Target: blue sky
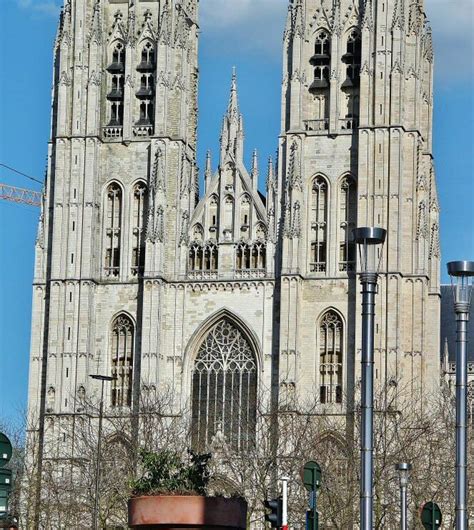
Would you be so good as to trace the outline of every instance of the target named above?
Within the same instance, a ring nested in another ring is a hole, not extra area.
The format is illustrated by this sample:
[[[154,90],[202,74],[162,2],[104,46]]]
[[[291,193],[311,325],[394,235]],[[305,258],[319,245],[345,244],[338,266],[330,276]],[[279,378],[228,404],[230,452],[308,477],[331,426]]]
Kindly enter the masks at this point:
[[[202,168],[206,149],[211,148],[216,160],[221,119],[227,103],[232,66],[237,66],[240,103],[246,130],[246,157],[249,162],[253,147],[259,150],[262,173],[268,157],[276,151],[280,117],[281,37],[288,0],[201,0],[199,161]],[[444,263],[453,259],[474,259],[474,133],[474,3],[470,0],[425,0],[426,6],[433,28],[436,53],[435,136],[434,146],[441,210],[441,228],[443,259],[443,280],[447,282]],[[0,0],[0,161],[40,179],[44,176],[50,118],[52,51],[60,0]],[[0,201],[0,418],[19,418],[26,405],[31,312],[31,289],[38,211],[34,208]],[[40,190],[39,185],[0,167],[0,182]]]

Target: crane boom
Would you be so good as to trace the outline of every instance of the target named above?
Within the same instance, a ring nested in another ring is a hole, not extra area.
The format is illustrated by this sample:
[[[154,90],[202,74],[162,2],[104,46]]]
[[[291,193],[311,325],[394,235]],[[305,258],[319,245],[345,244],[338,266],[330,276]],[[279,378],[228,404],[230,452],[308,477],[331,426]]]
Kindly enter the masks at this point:
[[[0,183],[0,200],[5,200],[17,203],[21,203],[26,204],[33,206],[40,207],[42,202],[43,193],[32,190],[15,187]]]

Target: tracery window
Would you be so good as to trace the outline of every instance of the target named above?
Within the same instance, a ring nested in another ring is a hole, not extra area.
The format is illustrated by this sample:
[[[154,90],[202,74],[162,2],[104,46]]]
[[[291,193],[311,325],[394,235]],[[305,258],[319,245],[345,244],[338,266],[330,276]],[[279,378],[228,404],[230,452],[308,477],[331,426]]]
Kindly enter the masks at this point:
[[[137,71],[140,72],[140,87],[136,94],[139,101],[139,118],[136,124],[138,126],[151,126],[154,122],[154,112],[155,84],[154,80],[155,62],[155,50],[153,45],[149,42],[147,42],[142,49],[141,57],[141,61],[137,67]]]
[[[357,213],[357,195],[356,182],[350,177],[345,177],[342,181],[340,189],[340,218],[339,271],[353,271],[355,267],[356,255],[356,245],[353,239],[352,231],[356,227]]]
[[[343,324],[341,319],[337,313],[331,310],[326,313],[321,319],[319,331],[319,339],[320,361],[319,367],[320,375],[320,400],[321,404],[342,403],[342,382],[343,370],[342,366],[343,344]]]
[[[245,451],[252,447],[255,441],[257,389],[257,366],[254,352],[248,340],[243,333],[231,320],[224,318],[212,327],[200,347],[194,366],[192,378],[192,400],[193,446],[199,450],[207,448],[215,436],[222,436],[237,451]]]
[[[348,37],[346,52],[342,58],[343,61],[346,65],[346,80],[343,85],[345,84],[349,87],[354,86],[358,86],[360,79],[361,57],[361,46],[362,46],[360,33],[357,29],[353,29]]]
[[[218,267],[218,249],[217,245],[211,242],[203,245],[199,242],[196,242],[191,245],[189,253],[189,269],[191,272],[202,271],[217,271]]]
[[[114,378],[112,382],[111,403],[112,407],[118,407],[131,406],[132,398],[134,350],[135,331],[133,323],[129,317],[125,315],[119,315],[114,321],[112,326],[111,343],[111,373]]]
[[[125,74],[125,50],[124,45],[119,41],[115,46],[112,52],[112,62],[107,69],[110,80],[110,90],[107,95],[107,99],[109,102],[109,118],[108,127],[121,127],[123,123],[124,86]]]
[[[329,87],[331,56],[331,52],[330,48],[331,44],[329,35],[327,31],[322,30],[316,35],[315,46],[315,52],[310,61],[314,69],[314,80],[310,87],[310,91],[316,91],[319,89],[324,89]]]
[[[317,177],[313,182],[312,188],[311,205],[311,251],[310,272],[325,272],[327,267],[327,214],[328,186],[326,181],[321,177]]]
[[[104,268],[106,276],[118,277],[120,272],[121,244],[122,203],[122,191],[120,187],[117,183],[111,183],[107,189],[105,224],[105,266]]]
[[[342,106],[342,110],[340,124],[342,129],[350,130],[357,129],[359,124],[359,91],[361,63],[361,50],[362,46],[361,37],[359,30],[354,28],[349,34],[347,40],[346,53],[342,56],[342,61],[346,66],[346,78],[342,84],[341,87],[345,97],[345,105]]]
[[[258,241],[254,243],[241,242],[236,246],[236,270],[248,270],[252,269],[256,270],[260,269],[261,270],[266,268],[266,244],[262,241]]]
[[[144,218],[146,195],[146,191],[147,191],[145,183],[140,182],[135,185],[133,190],[132,205],[133,222],[132,225],[132,264],[131,271],[134,276],[142,273],[144,268],[145,251],[144,226]]]

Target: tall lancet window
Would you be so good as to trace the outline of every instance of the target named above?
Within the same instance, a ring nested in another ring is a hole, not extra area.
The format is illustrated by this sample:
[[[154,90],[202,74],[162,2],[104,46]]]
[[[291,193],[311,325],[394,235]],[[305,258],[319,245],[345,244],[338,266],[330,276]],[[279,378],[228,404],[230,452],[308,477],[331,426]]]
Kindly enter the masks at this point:
[[[328,189],[327,182],[321,177],[317,177],[313,182],[311,200],[311,247],[310,272],[325,272],[327,267],[327,211]]]
[[[120,187],[117,183],[111,183],[107,189],[105,223],[105,275],[113,277],[118,277],[120,272],[121,246],[122,201],[122,191]]]
[[[307,129],[312,130],[328,130],[329,106],[330,71],[331,67],[331,42],[329,33],[325,30],[320,30],[316,35],[314,53],[310,60],[313,70],[314,77],[309,89],[314,98],[313,112],[314,110],[314,119],[308,121],[306,124]]]
[[[131,272],[135,276],[142,273],[144,268],[145,249],[143,228],[144,226],[144,218],[146,195],[146,186],[144,182],[139,182],[134,186],[132,200],[132,213],[133,217],[132,228],[132,238],[133,242],[132,251],[132,265]]]
[[[356,246],[352,234],[353,229],[356,228],[357,212],[357,187],[355,181],[350,177],[346,177],[341,181],[340,194],[340,220],[339,267],[340,272],[347,271],[353,271],[355,267],[356,255]]]
[[[111,373],[114,378],[112,384],[111,403],[113,407],[122,407],[131,406],[132,398],[133,367],[134,357],[134,347],[135,333],[134,324],[128,316],[124,315],[119,315],[114,321],[112,325],[111,342]]]
[[[193,446],[199,450],[205,450],[215,438],[223,438],[234,450],[244,452],[254,445],[255,439],[257,399],[257,367],[255,354],[247,337],[231,320],[224,318],[212,327],[200,346],[194,365],[192,377],[192,436]]]
[[[342,403],[343,365],[343,324],[341,318],[336,312],[331,310],[325,313],[320,322],[319,335],[320,363],[319,362],[320,382],[320,402],[323,404],[338,403]]]
[[[124,87],[125,77],[125,46],[120,42],[115,45],[112,54],[112,61],[107,70],[109,74],[109,85],[110,89],[107,95],[107,99],[109,103],[109,118],[108,127],[120,128],[123,124]]]
[[[352,129],[358,127],[359,105],[359,90],[360,80],[361,58],[361,52],[362,46],[360,33],[358,29],[352,29],[347,38],[346,52],[341,59],[346,66],[346,77],[341,87],[345,97],[345,106],[343,106],[342,122],[341,125],[343,129]]]
[[[155,85],[154,79],[155,63],[155,50],[153,45],[149,41],[142,47],[141,57],[141,61],[137,67],[140,77],[140,87],[136,94],[139,101],[139,118],[136,124],[137,127],[144,126],[141,132],[151,132],[150,128],[154,122],[154,99],[155,93],[154,89]]]

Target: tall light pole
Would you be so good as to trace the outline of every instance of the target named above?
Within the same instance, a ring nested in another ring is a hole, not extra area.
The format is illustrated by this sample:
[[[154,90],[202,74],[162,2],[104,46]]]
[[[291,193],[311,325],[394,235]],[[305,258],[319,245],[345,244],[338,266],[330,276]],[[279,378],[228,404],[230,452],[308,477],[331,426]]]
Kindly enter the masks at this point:
[[[400,506],[401,510],[400,529],[403,530],[408,530],[408,512],[407,493],[407,489],[409,477],[409,474],[412,468],[412,465],[408,463],[399,463],[395,465],[395,469],[399,472],[400,486]]]
[[[362,288],[362,334],[361,357],[362,394],[361,399],[361,439],[360,443],[361,457],[360,512],[361,530],[373,530],[373,413],[374,391],[374,339],[375,317],[375,297],[377,293],[378,274],[382,255],[381,248],[386,238],[386,230],[374,227],[356,228],[353,232],[354,239],[359,248],[359,256],[360,280]]]
[[[467,530],[468,526],[467,499],[467,368],[467,326],[469,319],[474,272],[474,262],[469,261],[448,262],[448,272],[451,277],[454,301],[454,309],[457,321],[456,374],[456,501],[455,524],[456,530]]]
[[[92,530],[98,530],[99,495],[100,475],[101,451],[101,446],[103,415],[104,383],[114,380],[114,377],[103,375],[89,375],[92,379],[101,381],[101,396],[99,410],[99,421],[98,432],[97,453],[96,468],[95,479],[95,487],[94,502],[93,519]]]

